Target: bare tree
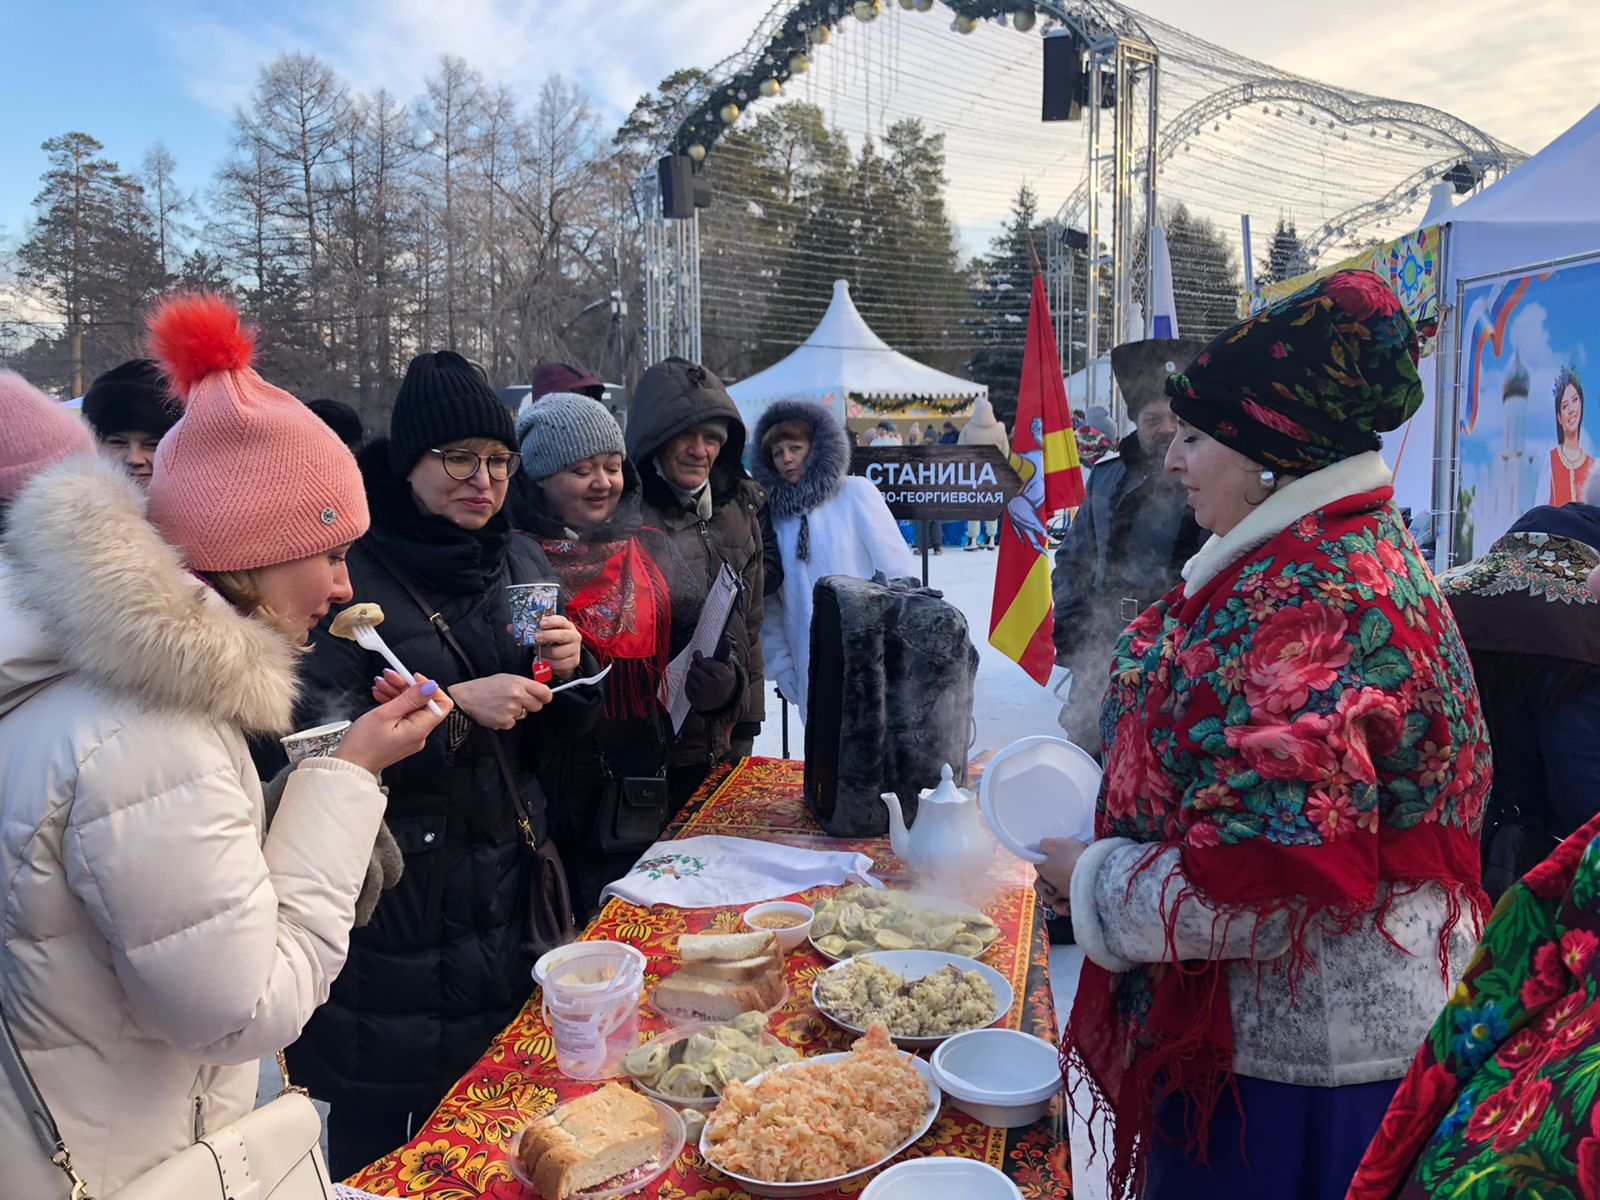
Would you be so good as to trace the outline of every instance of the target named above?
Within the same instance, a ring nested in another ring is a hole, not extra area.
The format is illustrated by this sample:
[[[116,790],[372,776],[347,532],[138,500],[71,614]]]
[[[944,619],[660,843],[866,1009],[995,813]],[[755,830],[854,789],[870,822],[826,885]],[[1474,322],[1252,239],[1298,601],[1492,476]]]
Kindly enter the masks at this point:
[[[174,267],[181,257],[180,240],[192,236],[194,230],[182,220],[192,207],[194,197],[183,192],[175,180],[176,160],[164,143],[157,141],[146,154],[138,178],[146,196],[155,225],[160,266],[164,275],[174,274]]]
[[[474,127],[479,112],[483,88],[482,76],[457,56],[442,55],[439,70],[426,81],[426,95],[418,110],[418,122],[424,137],[423,147],[437,163],[443,199],[443,243],[445,263],[445,303],[447,347],[459,348],[457,271],[462,239],[457,203],[458,176],[465,160],[474,154]]]

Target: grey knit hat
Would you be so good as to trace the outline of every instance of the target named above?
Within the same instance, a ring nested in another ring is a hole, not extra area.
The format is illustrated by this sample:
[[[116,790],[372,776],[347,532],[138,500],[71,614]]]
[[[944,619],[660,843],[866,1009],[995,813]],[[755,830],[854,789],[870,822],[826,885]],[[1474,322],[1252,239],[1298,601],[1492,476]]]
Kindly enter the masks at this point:
[[[552,476],[571,464],[601,454],[625,454],[623,433],[613,416],[601,403],[583,395],[559,392],[547,394],[518,415],[517,431],[520,436],[524,471],[529,479],[537,481]]]

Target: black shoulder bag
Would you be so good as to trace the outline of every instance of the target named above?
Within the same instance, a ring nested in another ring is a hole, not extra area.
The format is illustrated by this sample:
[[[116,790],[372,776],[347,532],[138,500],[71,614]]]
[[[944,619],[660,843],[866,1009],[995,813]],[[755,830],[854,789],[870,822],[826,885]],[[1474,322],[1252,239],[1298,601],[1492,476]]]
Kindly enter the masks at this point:
[[[484,729],[524,839],[533,853],[533,871],[530,881],[523,941],[525,952],[535,959],[551,949],[570,941],[576,928],[566,871],[554,842],[547,838],[540,842],[535,833],[532,816],[522,798],[497,730]],[[376,555],[455,655],[469,679],[480,677],[478,671],[442,616],[385,556]]]

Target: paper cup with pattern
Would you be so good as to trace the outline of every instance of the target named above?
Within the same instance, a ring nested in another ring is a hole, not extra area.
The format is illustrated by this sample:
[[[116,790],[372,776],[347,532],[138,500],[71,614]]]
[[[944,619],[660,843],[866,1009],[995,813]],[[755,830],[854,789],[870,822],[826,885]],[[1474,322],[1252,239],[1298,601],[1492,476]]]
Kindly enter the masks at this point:
[[[292,766],[307,758],[331,755],[338,747],[351,724],[347,719],[294,733],[279,739],[286,752]]]
[[[531,584],[508,585],[507,591],[510,604],[512,632],[521,646],[532,646],[539,631],[541,619],[556,612],[559,596],[559,586],[555,583],[535,583]]]

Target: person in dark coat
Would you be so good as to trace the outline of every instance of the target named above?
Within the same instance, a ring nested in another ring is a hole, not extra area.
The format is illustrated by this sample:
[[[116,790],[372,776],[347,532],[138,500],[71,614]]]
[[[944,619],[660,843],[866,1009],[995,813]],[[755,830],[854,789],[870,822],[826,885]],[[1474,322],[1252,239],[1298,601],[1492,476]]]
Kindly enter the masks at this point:
[[[1072,670],[1073,684],[1059,720],[1071,740],[1093,754],[1100,750],[1098,722],[1108,678],[1106,667],[1112,646],[1124,627],[1177,583],[1182,566],[1198,549],[1202,537],[1182,491],[1165,472],[1163,461],[1177,428],[1164,388],[1167,375],[1181,371],[1204,346],[1196,341],[1153,339],[1115,347],[1112,353],[1113,370],[1135,428],[1118,446],[1118,454],[1101,460],[1089,475],[1086,498],[1056,555],[1052,576],[1056,661]]]
[[[156,447],[182,414],[158,365],[152,359],[135,359],[122,363],[97,377],[83,397],[81,409],[103,451],[121,463],[141,489],[149,490]]]
[[[1586,503],[1531,508],[1485,555],[1446,573],[1438,582],[1462,632],[1482,700],[1494,755],[1493,784],[1482,827],[1484,888],[1494,900],[1600,810],[1600,604],[1587,588],[1588,577],[1600,564],[1600,509]]]
[[[541,777],[553,801],[551,827],[572,881],[574,907],[581,923],[595,915],[603,887],[623,875],[660,834],[668,814],[665,778],[673,732],[658,694],[668,661],[689,641],[705,595],[697,572],[688,571],[670,536],[642,521],[639,474],[625,456],[622,430],[601,403],[576,393],[551,393],[519,418],[517,426],[530,502],[513,516],[539,543],[569,599],[566,610],[602,670],[608,668],[602,717],[586,736],[565,739],[547,761]]]
[[[692,708],[672,748],[669,775],[675,808],[684,804],[718,761],[749,755],[764,715],[764,676],[761,638],[767,557],[777,558],[775,540],[764,534],[762,516],[767,494],[750,477],[742,464],[746,432],[736,407],[720,379],[703,367],[674,356],[647,370],[633,393],[625,439],[628,455],[641,476],[645,520],[668,531],[686,563],[710,588],[724,559],[744,585],[718,657],[700,659],[691,666],[686,692]]]
[[[372,516],[372,530],[354,545],[347,560],[354,600],[382,606],[384,640],[407,667],[440,682],[458,707],[417,756],[385,772],[387,824],[405,859],[402,877],[379,901],[369,924],[353,933],[347,965],[288,1056],[293,1077],[332,1105],[328,1126],[330,1171],[342,1178],[400,1145],[520,1008],[533,988],[529,893],[535,864],[506,775],[531,818],[531,834],[541,845],[548,840],[548,812],[539,774],[560,742],[587,732],[599,714],[600,690],[584,685],[555,696],[532,676],[532,651],[512,636],[506,586],[557,578],[538,544],[514,532],[503,509],[509,476],[518,468],[511,414],[464,358],[449,351],[413,359],[395,401],[389,438],[371,443],[359,457]],[[353,642],[333,637],[326,619],[314,634],[298,721],[301,728],[359,712],[386,662]],[[551,616],[537,637],[557,680],[594,667],[570,621]],[[435,611],[472,662],[468,671],[429,616]]]

